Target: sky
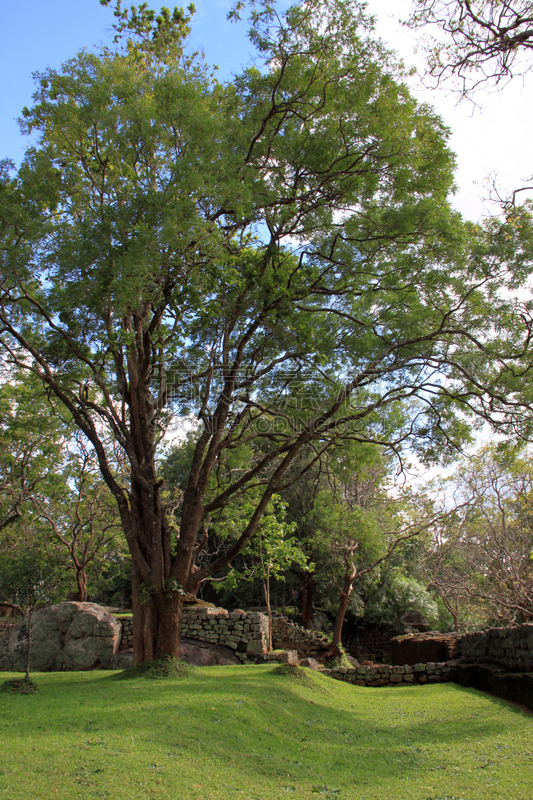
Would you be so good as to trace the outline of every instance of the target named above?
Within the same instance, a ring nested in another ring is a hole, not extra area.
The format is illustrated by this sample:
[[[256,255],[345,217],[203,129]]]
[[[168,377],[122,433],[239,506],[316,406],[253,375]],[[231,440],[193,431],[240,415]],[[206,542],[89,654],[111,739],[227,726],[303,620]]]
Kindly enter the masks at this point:
[[[477,108],[468,102],[457,105],[457,98],[444,88],[433,92],[423,88],[415,75],[410,84],[420,100],[434,105],[452,131],[450,143],[458,159],[457,192],[452,202],[465,216],[475,220],[488,213],[497,213],[497,208],[487,202],[491,181],[495,176],[504,194],[523,184],[533,172],[533,117],[530,112],[533,99],[533,73],[529,80],[514,79],[504,90],[490,94],[481,92],[476,95]],[[16,121],[23,107],[30,104],[34,86],[32,74],[47,67],[58,67],[81,48],[112,43],[113,9],[103,8],[97,0],[19,0],[15,3],[3,1],[0,35],[0,157],[20,162],[27,141],[20,135]],[[197,0],[190,45],[205,52],[209,63],[219,65],[221,78],[228,77],[248,62],[252,51],[246,36],[247,23],[234,24],[225,19],[233,0]],[[406,63],[417,67],[419,75],[423,72],[424,60],[420,53],[416,54],[416,36],[398,22],[409,14],[409,0],[369,0],[369,11],[378,17],[378,32],[392,50],[396,50]],[[157,10],[162,3],[152,3]]]

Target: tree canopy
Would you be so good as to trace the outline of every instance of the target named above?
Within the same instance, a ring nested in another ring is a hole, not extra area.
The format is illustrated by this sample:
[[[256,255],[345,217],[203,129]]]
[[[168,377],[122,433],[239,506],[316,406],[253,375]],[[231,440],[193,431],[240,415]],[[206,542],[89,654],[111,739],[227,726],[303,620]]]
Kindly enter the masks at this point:
[[[4,358],[37,376],[94,448],[101,473],[115,499],[132,558],[136,660],[178,652],[181,599],[191,585],[227,566],[252,538],[273,495],[288,487],[342,437],[402,451],[406,443],[428,460],[444,455],[468,434],[468,425],[456,407],[486,415],[504,407],[500,379],[527,350],[530,324],[527,306],[515,307],[507,294],[529,271],[529,221],[485,231],[464,224],[448,205],[454,162],[441,119],[410,96],[392,57],[374,37],[363,8],[351,0],[308,0],[280,15],[270,3],[257,5],[250,21],[258,61],[226,84],[219,83],[202,59],[186,52],[189,16],[179,11],[156,16],[144,6],[126,13],[117,5],[117,46],[94,53],[83,51],[61,68],[39,74],[34,106],[22,112],[25,131],[38,135],[17,172],[4,167],[0,191],[0,326]],[[171,523],[156,460],[173,415],[191,415],[198,429],[181,504],[179,531]],[[256,498],[251,514],[229,546],[193,575],[191,569],[204,520],[251,490]],[[122,481],[112,467],[111,443],[121,450],[130,475]],[[302,451],[309,456],[290,471]]]

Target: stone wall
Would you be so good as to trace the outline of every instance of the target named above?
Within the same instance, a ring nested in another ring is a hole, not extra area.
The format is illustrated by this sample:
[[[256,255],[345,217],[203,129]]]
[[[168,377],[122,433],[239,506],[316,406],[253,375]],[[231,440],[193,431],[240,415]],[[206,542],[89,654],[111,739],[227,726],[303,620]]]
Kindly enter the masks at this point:
[[[432,683],[440,683],[454,680],[457,664],[456,660],[445,662],[431,662],[400,666],[380,665],[346,668],[342,667],[324,671],[329,673],[332,678],[348,682],[355,685],[380,687],[390,685],[416,685]]]
[[[272,629],[273,645],[274,649],[289,650],[296,650],[300,658],[310,657],[315,658],[319,657],[329,648],[329,641],[328,637],[319,632],[306,629],[290,620],[277,612],[273,612],[272,619]]]
[[[184,607],[182,612],[181,633],[182,637],[215,645],[220,645],[241,653],[253,654],[258,653],[266,653],[268,649],[268,618],[260,612],[229,611],[221,608],[191,607]]]
[[[485,664],[496,666],[510,672],[533,672],[533,623],[526,623],[518,626],[503,628],[496,628],[464,634],[460,639],[461,653],[464,659],[470,663]]]
[[[121,623],[122,629],[121,641],[119,649],[121,651],[128,649],[133,648],[133,618],[117,618],[120,623]]]
[[[442,634],[435,632],[412,634],[396,637],[392,643],[392,659],[395,664],[414,664],[418,662],[428,662],[447,661],[461,657],[464,662],[490,665],[511,672],[533,672],[533,623],[526,623],[521,625],[502,628],[495,628],[463,634],[450,633]]]
[[[383,628],[362,628],[343,631],[342,642],[346,652],[358,660],[369,660],[375,662],[384,662],[389,663],[392,656],[392,639],[398,634],[398,630]]]
[[[268,652],[268,617],[260,612],[228,611],[222,608],[190,607],[185,606],[182,612],[181,637],[227,647],[239,653],[258,654]],[[300,658],[320,656],[327,649],[329,642],[328,638],[319,632],[307,630],[274,611],[273,620],[273,648],[279,650],[296,650]],[[121,618],[122,630],[121,650],[133,647],[133,620],[129,618]]]
[[[394,665],[414,665],[419,663],[447,661],[458,658],[461,654],[461,644],[462,638],[461,634],[452,633],[442,634],[438,632],[429,632],[425,633],[411,633],[393,638],[391,644],[391,660]]]

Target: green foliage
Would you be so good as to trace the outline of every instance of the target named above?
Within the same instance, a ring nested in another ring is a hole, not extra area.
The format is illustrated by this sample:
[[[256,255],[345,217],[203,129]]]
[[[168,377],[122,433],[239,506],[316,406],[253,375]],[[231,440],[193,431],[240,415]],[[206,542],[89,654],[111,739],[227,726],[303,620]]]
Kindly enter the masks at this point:
[[[39,604],[44,604],[52,602],[59,597],[64,586],[65,576],[60,564],[57,559],[50,558],[45,551],[34,546],[23,549],[19,548],[0,555],[0,599],[15,603],[23,609],[31,611]]]
[[[17,370],[10,372],[0,387],[0,552],[31,547],[47,555],[56,568],[61,567],[73,576],[79,599],[84,599],[87,591],[92,594],[115,579],[124,569],[126,550],[115,502],[100,476],[94,452],[87,448],[87,444],[60,412],[45,388],[30,374]]]
[[[447,147],[448,130],[430,108],[411,97],[396,62],[372,33],[372,22],[356,0],[309,0],[281,12],[270,2],[251,4],[251,39],[259,59],[226,84],[218,83],[200,55],[189,55],[184,42],[191,20],[186,12],[117,6],[115,47],[77,54],[60,69],[40,72],[33,107],[23,110],[23,130],[35,136],[17,173],[4,164],[0,175],[0,320],[5,358],[38,377],[93,446],[104,481],[117,504],[133,561],[137,587],[152,587],[163,596],[169,577],[185,588],[226,569],[257,532],[270,501],[299,476],[287,477],[299,454],[307,454],[300,473],[311,467],[317,452],[337,446],[342,439],[401,451],[410,446],[427,464],[449,457],[469,436],[470,416],[505,412],[505,392],[523,391],[521,353],[528,353],[528,311],[509,301],[513,289],[529,277],[532,226],[527,214],[482,228],[465,224],[446,199],[453,186],[454,157]],[[157,463],[172,415],[193,415],[198,426],[181,499],[162,493]],[[376,516],[355,506],[348,512],[331,511],[329,522],[339,531],[357,526],[361,552],[383,553]],[[227,535],[220,551],[193,570],[203,526],[228,524],[230,503],[243,523]],[[128,472],[128,486],[116,472],[115,446]],[[156,604],[152,604],[153,636],[159,637]]]
[[[533,618],[533,481],[528,450],[517,448],[508,443],[486,446],[470,457],[463,459],[458,468],[440,487],[447,493],[449,505],[458,504],[455,513],[433,529],[433,540],[427,541],[423,561],[425,578],[453,618],[456,627],[465,628],[521,622]]]
[[[63,460],[62,449],[68,437],[68,430],[63,421],[53,414],[53,410],[43,386],[31,376],[20,370],[7,370],[0,385],[0,547],[2,550],[2,540],[8,541],[12,533],[10,529],[18,520],[32,513],[31,499],[44,483],[54,485],[54,471],[60,468]]]

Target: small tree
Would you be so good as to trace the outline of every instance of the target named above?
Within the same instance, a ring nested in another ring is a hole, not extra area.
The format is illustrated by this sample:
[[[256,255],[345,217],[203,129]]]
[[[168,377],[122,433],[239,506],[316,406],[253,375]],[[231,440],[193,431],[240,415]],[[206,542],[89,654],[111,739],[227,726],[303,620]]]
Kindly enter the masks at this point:
[[[34,514],[29,523],[42,530],[43,537],[53,549],[54,542],[64,554],[68,554],[68,564],[76,579],[76,600],[82,602],[87,601],[87,585],[90,571],[100,581],[102,572],[114,563],[122,563],[127,551],[116,504],[97,467],[95,453],[87,447],[79,433],[71,443],[72,450],[67,455],[61,471],[41,484],[31,498]]]
[[[463,505],[433,527],[433,542],[427,552],[425,562],[427,580],[454,618],[455,629],[467,626],[473,612],[478,625],[480,616],[487,622],[513,623],[531,621],[533,617],[533,476],[529,460],[507,450],[500,452],[495,447],[486,447],[463,464],[449,480]]]
[[[3,553],[0,562],[0,599],[0,605],[16,609],[25,617],[26,623],[27,646],[25,672],[27,681],[29,678],[30,668],[32,619],[34,611],[39,604],[53,602],[66,578],[57,561],[51,559],[41,550],[34,547],[27,549],[20,549],[8,554]]]

